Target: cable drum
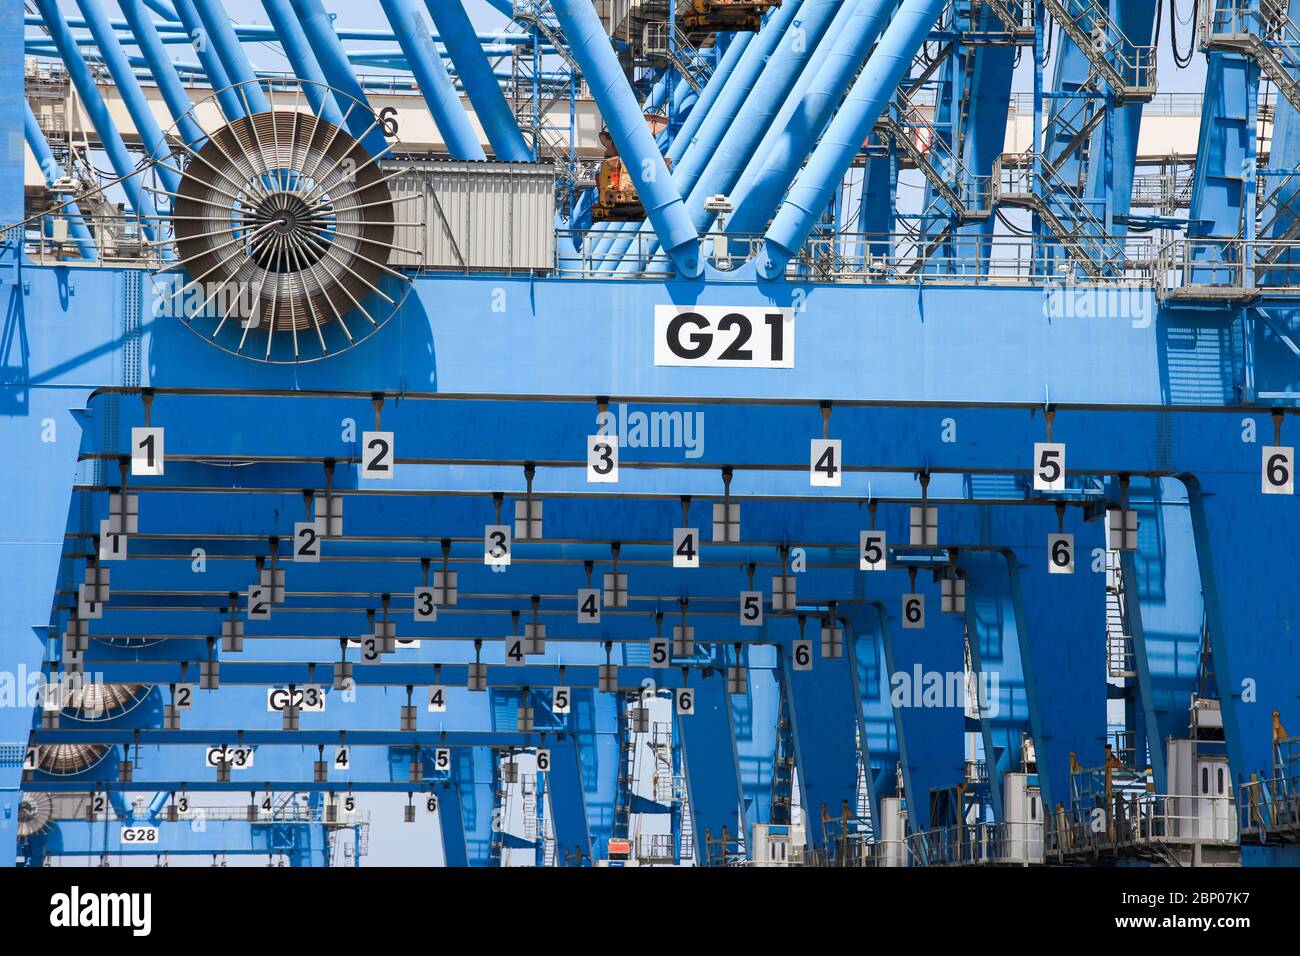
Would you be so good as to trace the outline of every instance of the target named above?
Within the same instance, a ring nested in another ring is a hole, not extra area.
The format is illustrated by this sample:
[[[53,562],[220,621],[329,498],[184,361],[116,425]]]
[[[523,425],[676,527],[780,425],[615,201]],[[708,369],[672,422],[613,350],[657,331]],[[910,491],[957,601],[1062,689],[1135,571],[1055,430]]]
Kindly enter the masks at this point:
[[[198,103],[187,114],[195,127],[206,130],[200,142],[187,143],[175,125],[165,138],[173,152],[155,165],[173,170],[181,179],[174,192],[152,187],[160,201],[163,236],[156,242],[154,317],[176,317],[202,338],[234,355],[272,364],[311,362],[337,354],[365,341],[402,308],[411,289],[411,265],[393,266],[395,250],[419,260],[423,253],[394,244],[398,226],[411,226],[394,214],[399,205],[417,198],[394,193],[389,184],[399,173],[383,165],[401,154],[396,121],[343,92],[304,79],[253,80],[269,108],[214,126],[215,102]],[[231,88],[246,95],[243,83]]]
[[[378,285],[389,259],[394,234],[393,197],[378,165],[350,134],[312,114],[284,110],[241,118],[214,133],[187,164],[174,208],[175,238],[178,256],[191,280],[210,286],[230,283],[251,317],[267,325],[269,333],[307,331],[347,318]]]
[[[76,775],[92,769],[106,758],[111,748],[106,745],[78,743],[45,745],[38,748],[37,769],[51,775],[64,776]]]
[[[69,687],[64,692],[63,713],[78,721],[96,721],[120,718],[132,710],[147,698],[151,690],[151,685],[128,683],[89,683]]]
[[[46,830],[50,825],[53,815],[53,799],[51,794],[43,792],[27,792],[22,795],[19,807],[17,832],[18,840],[28,839]]]

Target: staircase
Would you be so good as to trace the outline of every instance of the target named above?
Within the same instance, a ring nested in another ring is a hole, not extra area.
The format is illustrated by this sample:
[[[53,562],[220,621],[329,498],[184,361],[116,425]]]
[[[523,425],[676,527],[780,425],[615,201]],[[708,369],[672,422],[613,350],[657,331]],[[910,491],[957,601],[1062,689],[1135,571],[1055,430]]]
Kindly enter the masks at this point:
[[[636,735],[630,732],[630,717],[628,711],[629,704],[636,701],[636,696],[632,695],[630,699],[626,697],[622,704],[617,739],[620,756],[617,777],[611,837],[617,839],[625,839],[629,837],[631,817],[631,805],[635,787],[637,755]]]
[[[971,5],[975,8],[974,13],[978,14],[978,8],[982,7],[990,10],[1006,29],[1013,39],[1021,41],[1032,41],[1035,34],[1033,15],[1034,0],[977,0]]]
[[[1277,88],[1296,108],[1300,110],[1300,83],[1296,80],[1300,72],[1300,26],[1290,22],[1287,15],[1288,3],[1265,0],[1207,0],[1202,4],[1201,17],[1202,44],[1205,49],[1239,53],[1252,57]]]
[[[770,819],[774,825],[792,825],[792,808],[795,762],[793,741],[787,693],[782,681],[777,722],[777,733],[776,748],[773,759],[771,808]]]
[[[1156,52],[1154,46],[1138,46],[1126,37],[1110,17],[1105,5],[1095,0],[1044,0],[1045,8],[1087,58],[1093,71],[1108,85],[1118,105],[1136,102],[1148,102],[1156,93]]]
[[[713,67],[712,60],[698,49],[687,35],[678,28],[674,22],[646,22],[643,34],[643,55],[649,62],[662,66],[672,66],[698,95],[711,78]]]
[[[1009,165],[1004,155],[996,162],[993,180],[994,202],[1028,209],[1035,213],[1070,257],[1090,278],[1099,279],[1123,271],[1128,263],[1124,242],[1106,231],[1104,222],[1093,212],[1090,201],[1083,198],[1075,188],[1070,186],[1045,157],[1041,160],[1039,172],[1035,175],[1032,152],[1014,157]]]
[[[1136,676],[1135,661],[1132,639],[1126,624],[1125,594],[1121,566],[1118,552],[1108,551],[1106,559],[1107,584],[1106,589],[1106,630],[1108,675],[1112,678],[1128,678]]]
[[[569,82],[558,82],[552,77],[542,76],[544,57],[534,61],[533,50],[516,46],[512,59],[515,116],[520,127],[531,135],[535,154],[539,161],[550,161],[557,170],[557,198],[567,193],[571,201],[575,192],[594,185],[598,163],[579,161],[574,146],[577,135],[570,109],[558,111],[570,119],[567,132],[549,121],[552,110],[571,97],[581,95],[583,84],[582,74],[570,51],[568,42],[548,0],[514,0],[514,17],[508,30],[514,31],[522,27],[536,32],[538,39],[553,47],[563,61]]]

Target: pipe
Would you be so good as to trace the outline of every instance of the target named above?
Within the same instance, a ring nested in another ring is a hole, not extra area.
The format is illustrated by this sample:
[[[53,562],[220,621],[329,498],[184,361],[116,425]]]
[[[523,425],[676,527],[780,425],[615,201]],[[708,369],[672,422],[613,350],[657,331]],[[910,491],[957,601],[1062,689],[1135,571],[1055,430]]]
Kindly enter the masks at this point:
[[[674,159],[673,181],[683,194],[689,194],[700,176],[713,152],[735,120],[737,114],[802,5],[803,0],[787,0],[773,12],[760,30],[744,48],[730,76],[711,108],[704,112],[700,123],[692,135],[681,132],[673,145],[681,144],[680,150],[670,149],[669,157]],[[620,260],[637,239],[626,235],[614,243],[606,258]],[[692,115],[702,113],[697,108]]]
[[[162,163],[171,157],[163,132],[157,123],[122,49],[108,23],[99,0],[76,0],[89,24],[91,32],[99,46],[99,51],[130,116],[142,145],[153,159]],[[180,176],[172,165],[160,165],[156,167],[162,185],[170,192],[177,192],[180,185]]]
[[[686,205],[698,230],[705,232],[715,215],[704,208],[704,201],[713,195],[731,193],[747,161],[770,126],[774,117],[819,47],[833,45],[833,37],[822,42],[837,11],[847,5],[836,0],[805,0],[799,18],[785,34],[773,55],[691,191]]]
[[[22,97],[25,109],[24,129],[26,140],[44,176],[47,186],[52,187],[56,181],[63,177],[63,172],[53,154],[26,97]],[[75,205],[69,207],[65,207],[70,233],[77,242],[84,258],[88,260],[96,260],[97,254],[94,239],[82,214]]]
[[[475,34],[476,39],[485,46],[532,47],[533,40],[530,34],[495,32],[480,32]],[[238,39],[245,42],[276,41],[279,35],[275,27],[262,24],[250,24],[232,23],[232,27]],[[361,40],[383,42],[396,42],[396,36],[391,30],[344,28],[335,31],[340,40]],[[163,38],[164,43],[187,43],[191,40],[183,23],[153,21],[153,27]],[[70,18],[66,19],[71,29],[87,29],[87,24],[83,18]],[[129,29],[126,20],[111,18],[110,23],[114,29],[120,32]],[[38,15],[25,15],[24,20],[26,26],[40,26],[43,22]],[[433,38],[436,43],[445,45],[441,37],[435,34]],[[554,51],[548,44],[543,44],[543,50]]]
[[[221,61],[216,55],[207,39],[207,33],[191,0],[173,0],[178,15],[207,76],[210,86],[215,92],[221,111],[228,121],[233,121],[244,115],[244,109],[231,86],[231,82]]]
[[[180,19],[175,10],[164,0],[143,0],[143,2],[165,20],[175,22],[179,22]]]
[[[707,162],[686,198],[687,210],[698,233],[706,233],[717,214],[705,207],[710,196],[730,194],[748,159],[752,156],[760,138],[768,131],[775,113],[785,101],[818,47],[822,46],[828,27],[844,4],[838,0],[805,0],[799,12],[799,17],[785,33],[717,146],[707,158]],[[621,263],[620,272],[636,271],[638,267],[635,258]]]
[[[515,162],[532,162],[532,152],[521,131],[517,120],[505,98],[462,3],[443,0],[426,0],[426,7],[453,63],[476,116],[483,128],[496,160]]]
[[[734,210],[725,230],[732,235],[756,232],[766,227],[784,194],[798,174],[804,159],[825,129],[880,32],[893,5],[892,0],[859,0],[845,5],[849,15],[837,19],[829,34],[834,40],[821,45],[803,80],[786,102],[731,193]]]
[[[230,81],[237,86],[236,92],[247,113],[251,114],[271,112],[271,105],[254,72],[231,25],[231,21],[219,0],[192,0],[206,29],[207,36],[224,66]]]
[[[352,69],[342,45],[320,0],[291,0],[294,12],[302,25],[305,35],[330,86],[344,95],[338,102],[346,118],[345,122],[349,131],[373,157],[385,156],[390,150],[381,127],[373,124],[374,118],[365,92]],[[358,104],[366,108],[359,112],[353,107]]]
[[[176,124],[178,134],[189,144],[193,145],[205,136],[191,114],[192,103],[164,47],[151,19],[145,11],[142,0],[117,0],[126,19],[137,46],[143,56]]]
[[[36,5],[58,49],[67,71],[116,174],[120,178],[129,203],[136,214],[142,218],[142,229],[150,240],[154,240],[156,231],[153,225],[155,213],[154,204],[146,191],[142,188],[137,167],[125,145],[83,56],[72,40],[71,32],[58,8],[57,0],[35,0]]]
[[[625,78],[609,38],[589,0],[552,0],[552,9],[571,42],[571,53],[586,79],[617,149],[628,169],[639,170],[637,189],[648,218],[668,255],[682,277],[695,278],[702,273],[699,239],[640,109],[639,104]]]
[[[905,0],[866,65],[790,192],[766,235],[758,263],[759,274],[770,279],[783,276],[787,265],[807,238],[874,125],[908,71],[913,58],[946,6],[945,0]]]
[[[440,55],[434,46],[427,28],[413,0],[380,0],[381,7],[393,29],[408,65],[416,79],[419,88],[452,157],[461,160],[484,160],[487,156],[452,84]]]
[[[289,0],[261,0],[295,74],[304,81],[302,88],[305,96],[316,116],[335,126],[340,125],[342,115],[328,87],[324,73],[312,52],[303,29],[294,15]]]

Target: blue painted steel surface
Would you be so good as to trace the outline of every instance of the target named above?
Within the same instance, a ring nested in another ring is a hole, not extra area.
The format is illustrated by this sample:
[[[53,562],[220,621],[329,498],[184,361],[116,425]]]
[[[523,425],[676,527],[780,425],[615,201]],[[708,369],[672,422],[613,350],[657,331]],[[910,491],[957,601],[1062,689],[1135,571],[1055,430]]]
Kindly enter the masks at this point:
[[[1292,559],[1300,515],[1286,496],[1260,495],[1263,447],[1295,445],[1297,312],[1287,286],[1251,300],[1141,282],[1119,318],[1103,309],[1062,315],[1051,263],[1031,266],[1042,279],[993,283],[994,216],[956,221],[931,182],[921,231],[948,251],[898,283],[785,275],[828,207],[858,209],[873,255],[894,254],[899,145],[864,147],[927,38],[954,41],[935,72],[934,130],[974,177],[990,175],[1004,147],[1013,48],[959,34],[938,0],[841,5],[787,0],[757,32],[729,39],[699,97],[673,68],[633,90],[591,5],[556,1],[546,43],[567,44],[639,186],[651,220],[591,230],[591,259],[623,277],[416,273],[397,315],[361,345],[320,363],[273,367],[222,353],[158,310],[147,269],[22,259],[14,233],[0,252],[0,293],[7,297],[0,437],[14,464],[0,471],[0,497],[14,503],[0,538],[3,670],[16,680],[66,669],[101,523],[122,484],[139,497],[139,525],[91,629],[84,667],[100,681],[152,686],[135,707],[91,723],[69,711],[45,721],[32,700],[0,706],[0,864],[132,852],[108,821],[62,820],[20,845],[14,827],[21,792],[106,793],[115,818],[159,825],[168,854],[281,854],[295,865],[325,865],[334,851],[321,813],[335,794],[435,796],[446,864],[485,865],[522,851],[533,862],[591,866],[630,828],[622,810],[665,821],[678,860],[689,820],[697,863],[735,862],[792,787],[811,850],[837,852],[831,821],[864,803],[879,837],[883,796],[903,796],[913,836],[952,817],[942,795],[959,785],[987,789],[992,819],[1007,820],[1002,787],[1030,743],[1048,819],[1071,808],[1072,765],[1103,765],[1111,696],[1158,793],[1173,787],[1164,742],[1186,735],[1193,693],[1219,698],[1233,783],[1272,774],[1272,711],[1294,726],[1300,674]],[[125,30],[85,0],[89,40],[43,0],[39,8],[61,57],[119,176],[162,136],[135,82],[137,68],[153,71],[182,139],[202,140],[165,42],[189,38],[214,89],[256,76],[241,43],[268,37],[230,22],[217,2],[177,0],[178,24],[154,24],[138,1],[123,6],[141,57],[127,56]],[[1288,199],[1256,181],[1259,64],[1246,54],[1211,48],[1189,234],[1215,242],[1192,253],[1201,282],[1253,236],[1256,204]],[[1069,131],[1092,55],[1061,35],[1044,149],[1109,223],[1129,210],[1142,105],[1089,92],[1105,115],[1086,145]],[[793,312],[792,368],[736,368],[657,364],[656,308]],[[341,104],[365,99],[342,38],[382,39],[336,28],[320,0],[265,1],[293,68],[338,92],[308,91],[312,111],[342,121]],[[668,805],[622,781],[625,699],[652,684],[659,694],[690,688],[695,712],[673,716]],[[496,159],[532,156],[463,9],[429,5]],[[486,156],[416,9],[383,0],[412,73],[455,157]],[[24,48],[21,4],[0,2],[0,114],[12,148],[27,138],[48,187],[59,172],[31,105],[20,114]],[[694,421],[698,443],[643,444],[622,425],[618,484],[586,481],[586,444],[603,406]],[[215,821],[202,832],[164,818],[180,788],[224,798],[262,788],[305,797],[302,819]],[[1118,557],[1133,671],[1108,679],[1106,512],[1137,510],[1137,547]],[[758,231],[775,214],[762,258],[719,272],[700,257],[710,193],[734,192],[733,233]],[[544,748],[553,762],[535,788],[554,841],[536,840],[505,819],[504,758]],[[286,596],[268,620],[246,621],[244,650],[223,650],[219,626],[259,573],[259,560],[285,572]],[[319,512],[327,489],[344,503],[345,536],[326,538],[320,563],[293,561],[292,525]],[[545,534],[519,534],[506,571],[484,564],[483,526],[512,521],[529,500],[545,505]],[[99,760],[79,774],[21,770],[26,745],[95,745]],[[1284,181],[1300,147],[1295,109],[1279,101],[1266,179]],[[619,564],[630,598],[591,625],[578,614],[577,589],[598,586]],[[1033,445],[1049,438],[1068,445],[1066,491],[1032,489]],[[445,568],[459,573],[460,603],[417,622],[413,590]],[[326,705],[289,730],[266,690],[319,684]],[[166,429],[166,474],[131,476],[132,428]],[[366,479],[359,468],[372,419],[396,436],[393,478]],[[843,441],[840,485],[809,486],[809,441],[824,435]],[[654,667],[648,643],[684,609],[696,648]],[[119,86],[135,131],[117,130],[88,64],[102,57]],[[670,535],[686,521],[705,531],[700,568],[671,567]],[[21,162],[0,170],[0,224],[25,220]],[[252,746],[258,770],[218,781],[207,747]],[[858,570],[858,533],[872,526],[888,534],[889,570]],[[201,667],[220,680],[164,730],[173,685],[197,684]],[[924,500],[939,511],[937,542],[911,546],[908,509]],[[506,650],[535,606],[546,643],[518,664]],[[228,119],[271,105],[254,83],[218,96]],[[369,611],[418,644],[368,654]],[[740,505],[740,541],[711,539],[711,504]],[[664,281],[637,272],[654,229],[677,277]],[[1295,846],[1246,841],[1245,864],[1297,863]],[[1048,535],[1074,534],[1074,573],[1049,574]],[[1118,10],[1115,20],[1139,45],[1148,39],[1153,3]],[[966,581],[965,610],[943,614],[937,575],[947,570]],[[843,657],[819,654],[821,620],[832,614],[845,629]],[[926,595],[926,627],[905,629],[900,598],[914,589]],[[800,616],[816,650],[811,671],[790,666]],[[740,591],[763,592],[764,626],[739,621]],[[319,779],[312,763],[345,740],[353,759]],[[658,143],[641,117],[644,92],[671,120]],[[388,140],[356,112],[346,124],[379,156]],[[1034,215],[1048,260],[1078,255]],[[772,607],[776,577],[797,580],[797,607]],[[890,11],[882,40],[844,103],[843,90]],[[445,685],[446,711],[426,710],[426,686]],[[748,686],[729,694],[726,669],[744,665]],[[125,189],[135,209],[152,214],[133,177]],[[535,708],[532,731],[515,724],[520,700]],[[1069,289],[1102,299],[1112,287],[1081,282]],[[485,665],[483,691],[469,691],[473,661]],[[842,182],[861,161],[862,197]],[[136,760],[134,781],[118,779],[125,754]],[[780,762],[791,748],[797,788]]]

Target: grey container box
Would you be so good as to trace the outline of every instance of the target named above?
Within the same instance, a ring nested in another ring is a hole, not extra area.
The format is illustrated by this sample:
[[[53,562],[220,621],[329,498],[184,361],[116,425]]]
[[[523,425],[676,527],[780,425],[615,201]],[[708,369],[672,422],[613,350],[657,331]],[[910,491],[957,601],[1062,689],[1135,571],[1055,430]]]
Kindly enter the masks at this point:
[[[385,173],[404,172],[389,183],[396,200],[395,219],[419,225],[402,225],[395,228],[394,246],[389,263],[392,268],[464,272],[548,272],[553,269],[555,253],[555,169],[545,164],[449,161],[392,162],[384,165]],[[420,250],[422,256],[407,250]]]

